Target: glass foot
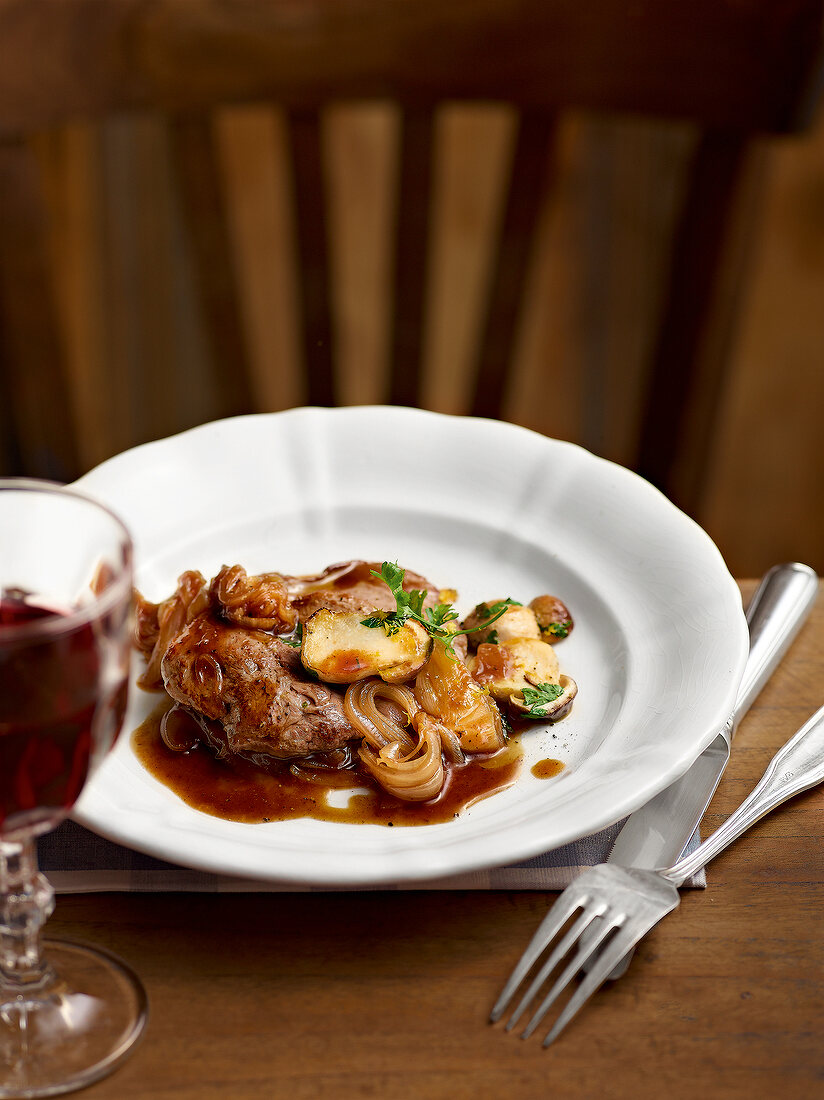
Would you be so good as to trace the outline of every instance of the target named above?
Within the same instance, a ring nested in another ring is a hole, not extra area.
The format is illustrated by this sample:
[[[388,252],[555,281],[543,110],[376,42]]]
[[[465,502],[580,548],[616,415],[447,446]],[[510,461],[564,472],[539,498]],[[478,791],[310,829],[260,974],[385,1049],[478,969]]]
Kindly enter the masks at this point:
[[[104,951],[74,943],[44,940],[43,953],[55,976],[36,990],[21,990],[0,982],[0,1098],[24,1098],[54,1096],[87,1086],[115,1069],[142,1036],[147,1018],[147,998],[139,979],[124,963]]]

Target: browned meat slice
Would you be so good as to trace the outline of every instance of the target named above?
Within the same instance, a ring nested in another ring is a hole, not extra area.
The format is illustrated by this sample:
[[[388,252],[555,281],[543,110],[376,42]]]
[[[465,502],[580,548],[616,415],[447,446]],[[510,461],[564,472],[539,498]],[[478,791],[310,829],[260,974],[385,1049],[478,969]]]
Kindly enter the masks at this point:
[[[330,566],[319,575],[308,577],[288,577],[284,578],[293,597],[292,604],[301,622],[305,622],[310,616],[320,609],[361,611],[383,610],[388,611],[395,609],[395,599],[384,581],[371,575],[373,571],[380,573],[381,563],[354,560]],[[404,578],[403,587],[405,591],[426,590],[428,594],[425,603],[426,607],[438,603],[438,589],[422,576],[407,570]]]
[[[197,714],[218,723],[225,736],[226,747],[231,753],[253,753],[286,758],[339,748],[357,735],[343,714],[342,694],[312,679],[303,671],[297,651],[269,633],[228,624],[208,614],[196,618],[171,642],[161,662],[162,676],[168,695]]]

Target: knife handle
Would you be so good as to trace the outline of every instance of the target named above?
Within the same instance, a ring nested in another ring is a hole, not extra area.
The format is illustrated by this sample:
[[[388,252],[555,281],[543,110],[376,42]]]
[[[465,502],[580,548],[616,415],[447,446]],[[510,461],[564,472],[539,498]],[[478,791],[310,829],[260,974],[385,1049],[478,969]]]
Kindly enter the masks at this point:
[[[684,857],[663,873],[677,886],[708,863],[759,820],[781,804],[801,792],[824,781],[824,707],[821,707],[805,724],[774,756],[758,784],[744,801],[727,819],[722,826],[689,855]]]
[[[761,691],[800,630],[816,598],[818,591],[818,577],[814,570],[803,564],[793,562],[774,566],[763,577],[749,604],[746,615],[750,636],[750,652],[734,706],[732,733]]]

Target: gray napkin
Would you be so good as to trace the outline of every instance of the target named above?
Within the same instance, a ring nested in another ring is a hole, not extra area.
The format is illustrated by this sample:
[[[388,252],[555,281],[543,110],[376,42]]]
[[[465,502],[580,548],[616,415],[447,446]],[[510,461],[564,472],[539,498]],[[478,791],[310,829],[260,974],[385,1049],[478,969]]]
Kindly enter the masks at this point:
[[[257,880],[196,870],[169,863],[115,844],[69,820],[39,839],[40,869],[47,875],[57,893],[182,891],[187,892],[291,892],[330,889]],[[622,823],[570,844],[519,863],[431,880],[375,887],[369,889],[464,890],[559,890],[564,888],[583,870],[606,860]],[[703,871],[686,882],[684,886],[705,887],[706,881]],[[700,843],[696,834],[690,844],[690,852]]]

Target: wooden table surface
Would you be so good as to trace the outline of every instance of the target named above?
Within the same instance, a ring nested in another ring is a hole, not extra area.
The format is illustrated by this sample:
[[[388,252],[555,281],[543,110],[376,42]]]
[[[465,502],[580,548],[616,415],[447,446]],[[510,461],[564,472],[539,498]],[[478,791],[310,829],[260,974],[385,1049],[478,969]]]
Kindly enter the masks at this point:
[[[93,895],[61,897],[48,931],[101,944],[128,960],[143,978],[151,1002],[151,1018],[143,1043],[113,1076],[85,1090],[91,1100],[227,1100],[373,1097],[433,1100],[497,1097],[611,1097],[824,1098],[824,786],[801,795],[760,823],[709,867],[706,891],[685,891],[681,906],[645,939],[624,979],[602,989],[550,1050],[540,1048],[541,1032],[525,1042],[486,1022],[491,1003],[554,896],[536,892],[407,892],[240,895]],[[824,702],[824,600],[820,597],[810,620],[739,730],[731,762],[705,819],[704,832],[712,831],[751,789],[776,749]],[[755,585],[742,581],[745,598]]]

